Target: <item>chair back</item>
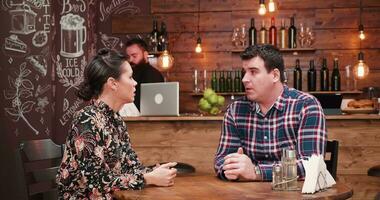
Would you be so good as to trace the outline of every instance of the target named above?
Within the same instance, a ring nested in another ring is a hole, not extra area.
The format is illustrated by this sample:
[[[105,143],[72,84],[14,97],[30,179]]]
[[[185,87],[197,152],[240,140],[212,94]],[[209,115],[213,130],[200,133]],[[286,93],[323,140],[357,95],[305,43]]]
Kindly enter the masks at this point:
[[[57,187],[55,180],[56,175],[63,155],[63,150],[62,145],[58,145],[49,139],[41,139],[37,140],[32,140],[24,141],[20,143],[20,152],[26,185],[28,195],[28,199],[41,199],[45,200],[56,199],[58,198]]]
[[[333,140],[331,141],[327,141],[326,151],[325,158],[325,162],[328,170],[335,180],[336,180],[337,173],[338,155],[339,147],[339,143],[337,140]],[[329,157],[331,158],[328,158]]]

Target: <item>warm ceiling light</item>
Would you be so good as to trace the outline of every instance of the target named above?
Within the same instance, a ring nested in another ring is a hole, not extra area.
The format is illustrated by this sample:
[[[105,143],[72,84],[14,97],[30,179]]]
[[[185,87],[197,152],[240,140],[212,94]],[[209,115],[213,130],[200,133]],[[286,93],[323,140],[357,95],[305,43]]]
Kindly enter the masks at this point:
[[[266,11],[265,0],[260,0],[260,3],[258,11],[259,15],[265,15],[266,13]]]
[[[201,53],[202,51],[201,40],[200,35],[197,40],[197,44],[195,50],[196,53]]]
[[[173,56],[169,54],[168,50],[164,50],[164,52],[159,56],[158,61],[158,67],[164,70],[168,70],[169,69],[173,66],[174,62],[174,60]]]
[[[273,12],[277,9],[276,8],[275,4],[273,0],[270,0],[268,6],[268,7],[269,12]]]
[[[363,40],[365,39],[364,28],[364,27],[361,23],[359,26],[359,37],[362,41]]]
[[[354,75],[357,79],[362,79],[366,77],[369,73],[369,69],[368,65],[364,62],[364,55],[361,51],[358,55],[358,62],[354,67],[353,69]]]

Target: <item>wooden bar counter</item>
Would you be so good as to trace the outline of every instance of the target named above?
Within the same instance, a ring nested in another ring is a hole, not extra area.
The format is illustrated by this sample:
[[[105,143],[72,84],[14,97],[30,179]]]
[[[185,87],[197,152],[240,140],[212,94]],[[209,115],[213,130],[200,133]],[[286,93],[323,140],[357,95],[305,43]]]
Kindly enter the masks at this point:
[[[201,116],[195,115],[184,115],[177,117],[131,117],[125,118],[133,146],[142,162],[146,165],[150,165],[160,162],[174,161],[187,163],[193,165],[196,169],[197,173],[213,175],[213,162],[219,139],[222,120],[224,116]],[[371,167],[380,164],[380,115],[357,115],[327,115],[328,140],[336,139],[340,142],[338,162],[338,181],[347,185],[354,190],[354,199],[374,199],[377,192],[380,192],[380,177],[367,177],[367,170]]]

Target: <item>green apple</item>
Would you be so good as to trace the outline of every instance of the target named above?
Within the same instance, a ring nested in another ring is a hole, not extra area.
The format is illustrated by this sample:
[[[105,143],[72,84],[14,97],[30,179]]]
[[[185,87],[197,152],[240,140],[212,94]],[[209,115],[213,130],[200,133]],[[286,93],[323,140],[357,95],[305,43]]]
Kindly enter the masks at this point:
[[[212,95],[216,93],[210,88],[207,88],[204,92],[203,96],[206,98],[208,98]]]
[[[206,99],[202,98],[201,98],[199,102],[199,104],[198,104],[200,109],[207,112],[211,109],[211,105],[210,104]]]
[[[210,111],[210,114],[215,115],[219,113],[220,111],[221,110],[217,107],[212,107]]]
[[[212,105],[216,105],[218,102],[218,97],[215,93],[211,95],[207,98],[206,98],[208,102]]]
[[[218,96],[217,101],[217,105],[219,106],[223,106],[225,102],[225,98],[222,96]]]

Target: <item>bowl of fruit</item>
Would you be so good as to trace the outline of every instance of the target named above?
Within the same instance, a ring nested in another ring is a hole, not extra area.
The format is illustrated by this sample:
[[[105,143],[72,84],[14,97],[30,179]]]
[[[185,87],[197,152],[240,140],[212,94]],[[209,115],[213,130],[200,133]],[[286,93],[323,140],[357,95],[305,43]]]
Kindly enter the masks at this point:
[[[204,92],[203,95],[204,96],[200,99],[198,104],[200,112],[203,114],[217,115],[217,114],[221,113],[222,110],[221,110],[224,105],[225,101],[225,99],[224,97],[217,94],[211,88],[207,88]]]

